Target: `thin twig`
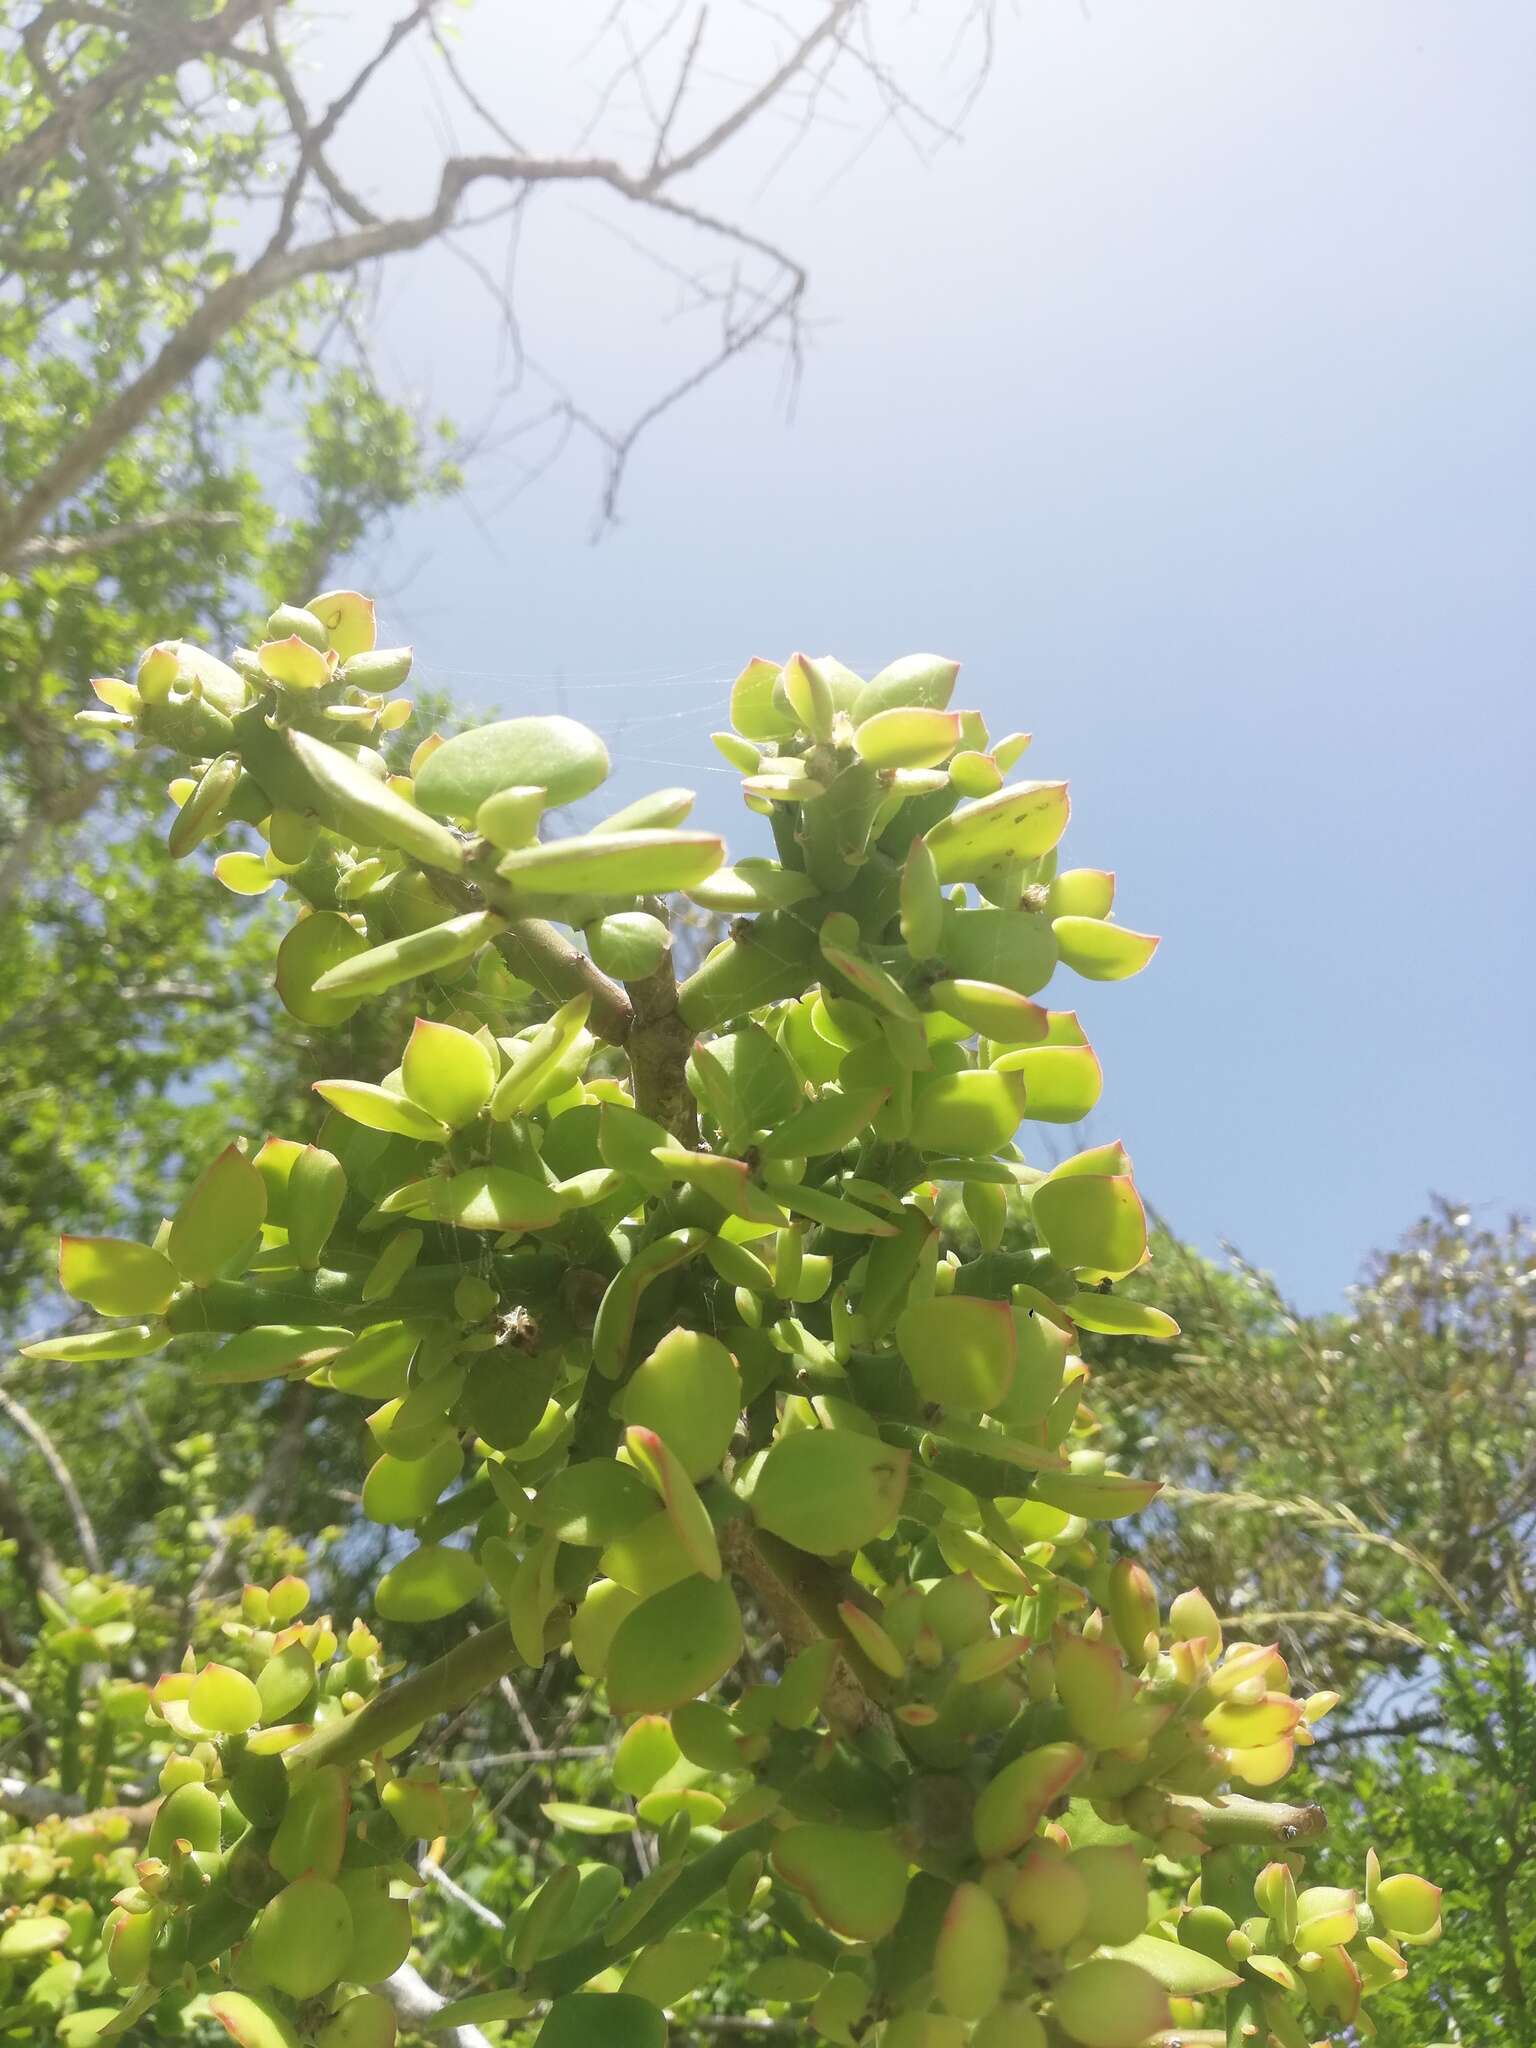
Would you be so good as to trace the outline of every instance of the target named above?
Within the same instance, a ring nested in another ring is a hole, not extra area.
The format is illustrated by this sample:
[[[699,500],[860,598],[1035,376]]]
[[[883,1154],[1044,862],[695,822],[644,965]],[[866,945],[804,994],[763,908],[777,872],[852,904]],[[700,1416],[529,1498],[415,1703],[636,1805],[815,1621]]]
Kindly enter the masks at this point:
[[[0,1409],[32,1443],[47,1466],[65,1502],[74,1526],[82,1560],[91,1572],[98,1573],[102,1570],[101,1554],[92,1522],[74,1477],[49,1433],[24,1405],[7,1392],[0,1388]]]
[[[482,1924],[498,1932],[505,1932],[506,1922],[491,1909],[485,1906],[448,1874],[441,1864],[428,1855],[423,1855],[419,1864],[419,1870],[432,1886]]]

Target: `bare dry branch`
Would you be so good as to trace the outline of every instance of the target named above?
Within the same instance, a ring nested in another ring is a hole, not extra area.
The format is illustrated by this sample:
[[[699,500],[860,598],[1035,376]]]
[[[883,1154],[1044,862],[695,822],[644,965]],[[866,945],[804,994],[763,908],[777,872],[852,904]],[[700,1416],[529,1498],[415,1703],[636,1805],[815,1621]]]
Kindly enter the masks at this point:
[[[102,1559],[93,1524],[73,1475],[49,1433],[24,1405],[0,1388],[0,1409],[33,1445],[47,1466],[65,1502],[74,1526],[82,1560],[91,1572],[102,1571]]]
[[[567,393],[550,408],[549,420],[590,433],[604,451],[607,469],[600,524],[611,522],[632,451],[647,429],[737,357],[775,339],[784,343],[792,379],[798,368],[806,273],[790,254],[740,219],[683,196],[679,188],[771,112],[811,119],[832,64],[846,63],[875,87],[888,112],[910,113],[941,136],[950,126],[921,110],[855,32],[866,0],[828,0],[801,32],[783,25],[782,54],[689,143],[675,148],[671,137],[703,77],[711,13],[702,6],[686,36],[672,36],[681,6],[630,60],[629,75],[653,109],[653,133],[640,169],[598,149],[540,155],[517,146],[511,127],[472,84],[439,28],[440,0],[412,0],[317,117],[309,110],[282,43],[287,0],[227,0],[211,18],[164,36],[98,7],[86,11],[123,37],[122,56],[81,81],[47,68],[46,37],[59,22],[85,20],[81,6],[45,6],[25,30],[52,112],[0,154],[0,202],[17,195],[60,153],[85,150],[83,125],[152,83],[202,59],[255,68],[272,80],[288,129],[273,147],[279,171],[274,218],[256,253],[213,287],[161,341],[158,350],[85,419],[76,434],[0,513],[0,568],[19,570],[124,544],[132,525],[105,536],[49,535],[49,523],[254,312],[305,282],[356,271],[448,238],[471,223],[468,195],[494,184],[517,209],[534,194],[553,189],[598,191],[660,227],[703,236],[736,258],[723,289],[695,280],[699,304],[720,306],[718,345],[622,427],[605,426]],[[497,152],[446,151],[437,168],[435,192],[419,211],[382,215],[347,181],[332,155],[364,93],[394,56],[419,40],[428,43],[458,99],[504,146]],[[670,87],[651,98],[645,62],[664,43],[675,52]],[[508,284],[498,295],[517,362],[522,352]],[[257,44],[239,40],[251,24],[260,25]],[[121,216],[124,196],[109,191],[107,200]]]

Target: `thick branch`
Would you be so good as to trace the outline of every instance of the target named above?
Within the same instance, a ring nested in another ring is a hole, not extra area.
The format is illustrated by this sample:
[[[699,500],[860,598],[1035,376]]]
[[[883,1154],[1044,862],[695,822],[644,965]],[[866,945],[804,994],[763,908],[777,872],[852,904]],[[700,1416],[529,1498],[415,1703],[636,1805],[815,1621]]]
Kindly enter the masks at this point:
[[[587,956],[552,924],[540,919],[518,918],[496,943],[511,970],[559,1003],[581,993],[591,996],[592,1005],[588,1021],[594,1033],[612,1044],[625,1043],[633,1024],[631,1003],[621,987],[601,972]]]
[[[632,1024],[626,1040],[636,1107],[690,1147],[698,1144],[697,1108],[685,1074],[694,1035],[678,1013],[678,992],[670,946],[655,972],[643,980],[625,983],[632,1011]]]
[[[842,1627],[837,1611],[840,1600],[860,1597],[856,1582],[831,1566],[742,1521],[733,1521],[720,1531],[722,1558],[753,1588],[791,1655],[826,1637],[838,1642],[841,1651],[821,1706],[831,1726],[850,1737],[885,1720],[877,1701],[886,1693],[886,1683]]]
[[[451,2048],[491,2048],[486,2036],[475,2026],[463,2026],[432,2030],[429,2022],[451,2002],[433,1991],[412,1964],[406,1962],[374,1988],[388,1998],[399,2019],[409,2027],[428,2029]]]

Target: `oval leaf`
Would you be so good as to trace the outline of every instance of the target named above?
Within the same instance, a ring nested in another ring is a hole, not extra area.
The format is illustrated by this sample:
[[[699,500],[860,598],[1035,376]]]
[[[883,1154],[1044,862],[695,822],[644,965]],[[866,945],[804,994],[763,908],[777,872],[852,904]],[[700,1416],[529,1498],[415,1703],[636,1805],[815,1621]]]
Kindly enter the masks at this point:
[[[570,804],[598,787],[609,773],[609,755],[601,740],[585,726],[562,716],[516,718],[471,729],[439,745],[416,775],[415,796],[423,806],[439,815],[472,822],[482,802],[510,787],[538,787],[547,791],[550,805]]]

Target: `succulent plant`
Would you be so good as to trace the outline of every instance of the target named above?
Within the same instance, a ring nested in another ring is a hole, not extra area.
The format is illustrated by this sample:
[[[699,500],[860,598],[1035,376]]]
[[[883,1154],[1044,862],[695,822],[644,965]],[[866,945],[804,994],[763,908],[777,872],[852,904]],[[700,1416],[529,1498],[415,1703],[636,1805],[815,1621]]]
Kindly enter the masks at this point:
[[[190,1659],[149,1694],[165,1794],[105,1937],[125,2027],[163,1996],[198,1997],[245,2048],[366,2048],[393,2038],[390,2009],[367,1991],[407,1955],[412,1843],[463,1829],[471,1795],[408,1759],[422,1724],[567,1643],[620,1722],[613,1810],[551,1809],[567,1826],[656,1827],[660,1866],[628,1894],[563,1866],[510,1932],[504,1983],[440,2014],[440,2024],[541,2015],[542,2048],[653,2048],[669,2005],[709,1975],[720,1943],[687,1923],[708,1902],[781,1895],[813,1935],[758,1971],[754,1994],[801,2011],[820,2039],[893,2048],[1267,2039],[1292,2048],[1324,2025],[1371,2031],[1367,2002],[1439,1928],[1435,1887],[1372,1867],[1359,1891],[1304,1885],[1301,1854],[1324,1820],[1276,1791],[1332,1694],[1298,1698],[1274,1643],[1234,1641],[1198,1590],[1161,1604],[1113,1528],[1156,1496],[1157,1480],[1105,1469],[1078,1334],[1176,1335],[1171,1318],[1115,1291],[1148,1258],[1145,1210],[1120,1143],[1032,1161],[1020,1127],[1081,1120],[1097,1103],[1102,1075],[1076,1013],[1041,1000],[1059,965],[1094,983],[1139,972],[1158,942],[1113,921],[1114,877],[1060,866],[1066,784],[1005,779],[1029,743],[952,706],[956,664],[913,655],[866,681],[833,659],[749,663],[717,740],[773,850],[729,863],[722,840],[687,825],[691,794],[667,788],[577,831],[610,766],[602,741],[569,718],[518,717],[423,743],[400,775],[374,744],[403,723],[408,650],[376,650],[368,600],[336,591],[274,613],[265,642],[221,661],[180,641],[153,647],[89,719],[177,753],[175,857],[238,827],[258,840],[213,862],[233,890],[284,889],[298,913],[275,958],[276,989],[300,1027],[341,1021],[376,994],[409,982],[421,1013],[394,1070],[320,1080],[313,1132],[230,1141],[150,1243],[66,1237],[60,1281],[102,1324],[33,1349],[58,1361],[134,1358],[192,1332],[224,1339],[198,1369],[237,1386],[297,1376],[358,1414],[364,1515],[407,1534],[365,1624],[303,1619],[304,1588],[252,1589],[220,1661]],[[457,1616],[477,1622],[439,1662],[389,1683],[382,1658],[396,1631]],[[728,933],[678,985],[666,896],[731,919]],[[744,1603],[778,1631],[785,1657],[773,1684],[740,1669]],[[941,1228],[958,1191],[982,1248],[962,1261]],[[25,1917],[0,1933],[0,1968],[30,1969]],[[1007,1215],[1028,1221],[1032,1249],[999,1250]]]

